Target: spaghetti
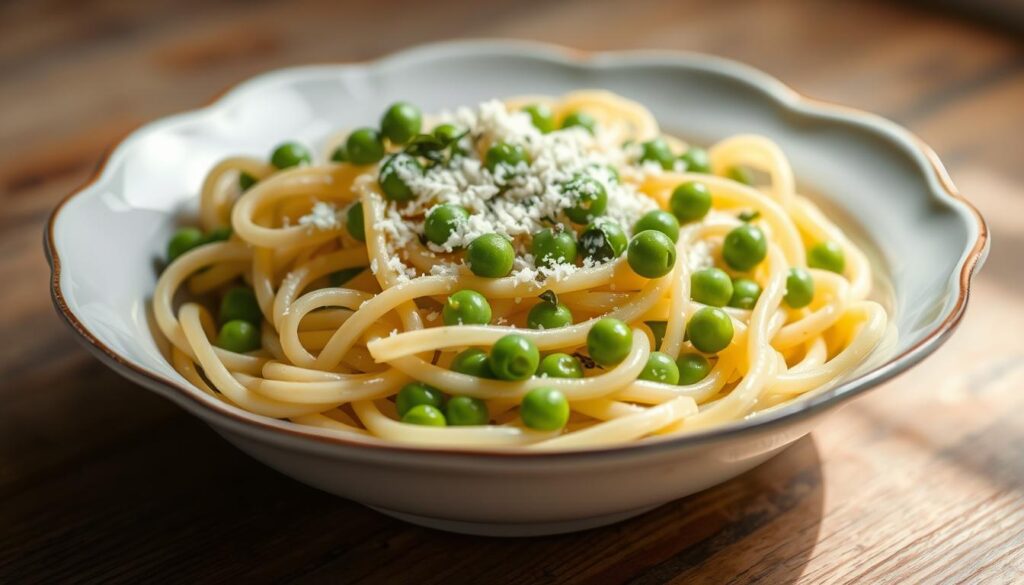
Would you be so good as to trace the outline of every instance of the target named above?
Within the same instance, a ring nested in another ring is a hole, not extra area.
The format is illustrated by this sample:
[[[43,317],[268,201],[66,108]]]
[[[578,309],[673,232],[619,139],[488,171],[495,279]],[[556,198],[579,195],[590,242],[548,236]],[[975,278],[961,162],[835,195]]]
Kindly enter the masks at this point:
[[[881,306],[867,298],[873,286],[867,257],[808,200],[797,194],[792,171],[780,148],[762,136],[735,136],[704,150],[662,135],[653,116],[641,105],[606,92],[580,90],[557,99],[534,96],[455,110],[426,120],[411,104],[394,104],[377,128],[362,128],[337,141],[329,159],[315,164],[303,146],[289,142],[275,150],[269,162],[247,157],[228,158],[212,168],[202,187],[198,227],[176,232],[152,299],[156,322],[170,344],[170,362],[190,382],[214,398],[257,414],[331,430],[342,435],[419,445],[477,448],[577,449],[690,432],[738,420],[839,380],[864,360],[881,340],[888,318]]]

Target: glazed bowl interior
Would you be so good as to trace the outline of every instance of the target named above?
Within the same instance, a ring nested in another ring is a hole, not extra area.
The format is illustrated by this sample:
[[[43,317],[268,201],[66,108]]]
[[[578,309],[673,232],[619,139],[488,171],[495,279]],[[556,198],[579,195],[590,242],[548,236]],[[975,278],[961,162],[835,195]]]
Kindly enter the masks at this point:
[[[208,107],[159,121],[137,130],[114,150],[96,179],[64,203],[52,218],[48,242],[55,270],[54,294],[59,309],[101,356],[130,370],[133,376],[190,409],[231,410],[234,419],[268,427],[293,427],[217,403],[193,387],[172,368],[155,339],[147,308],[170,233],[194,213],[203,175],[219,160],[230,155],[264,156],[286,138],[321,147],[333,133],[376,122],[384,105],[398,99],[413,100],[428,112],[494,98],[535,93],[555,95],[582,88],[605,88],[648,105],[665,131],[704,146],[734,134],[759,133],[776,141],[792,163],[800,191],[814,195],[873,251],[881,300],[888,306],[895,334],[871,362],[827,390],[786,407],[772,417],[779,419],[833,404],[904,369],[934,349],[962,313],[970,275],[985,251],[984,225],[970,206],[955,196],[928,150],[905,131],[874,116],[807,101],[766,75],[731,62],[703,56],[625,53],[578,59],[561,50],[536,45],[480,42],[430,46],[365,65],[324,65],[277,71],[245,82]],[[323,437],[325,430],[302,430]]]

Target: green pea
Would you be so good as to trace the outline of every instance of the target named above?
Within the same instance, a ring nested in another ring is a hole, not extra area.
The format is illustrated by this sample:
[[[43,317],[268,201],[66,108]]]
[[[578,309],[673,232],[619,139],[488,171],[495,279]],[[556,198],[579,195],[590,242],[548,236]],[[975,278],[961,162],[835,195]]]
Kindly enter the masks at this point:
[[[280,145],[272,152],[270,160],[272,165],[279,169],[283,169],[310,163],[312,162],[312,155],[306,147],[296,142],[287,142]]]
[[[332,287],[340,287],[358,275],[366,269],[365,265],[356,267],[348,268],[334,272],[329,275],[329,282]]]
[[[488,363],[492,372],[498,379],[509,380],[523,380],[529,378],[536,372],[540,359],[539,352],[535,344],[527,338],[517,334],[509,334],[499,339],[491,349]]]
[[[419,133],[422,125],[422,114],[418,108],[406,102],[397,102],[389,107],[383,116],[381,122],[381,133],[395,144],[405,144],[414,136]]]
[[[556,126],[553,112],[550,107],[545,104],[531,104],[522,109],[530,115],[532,123],[540,132],[546,134],[552,132]]]
[[[671,272],[675,264],[676,258],[676,248],[671,239],[660,231],[652,230],[647,230],[634,235],[628,246],[627,255],[627,260],[634,273],[647,278],[659,278]]]
[[[203,243],[209,243],[220,242],[229,240],[233,232],[232,228],[228,227],[219,227],[212,230],[204,236]]]
[[[569,378],[576,379],[583,378],[583,369],[578,359],[571,355],[564,353],[553,353],[544,357],[540,364],[537,374],[539,376],[553,378]]]
[[[369,128],[362,128],[356,130],[349,135],[346,141],[345,147],[349,161],[358,165],[365,165],[375,163],[382,159],[385,155],[385,151],[381,136],[375,129]]]
[[[641,144],[642,152],[640,159],[641,162],[653,162],[657,163],[665,170],[669,170],[673,169],[675,162],[675,157],[667,143],[661,138],[656,138]]]
[[[723,271],[714,267],[695,271],[691,276],[691,298],[695,301],[709,306],[720,307],[727,305],[734,293],[732,279]]]
[[[259,181],[251,174],[247,172],[243,171],[239,175],[239,184],[240,190],[245,192]]]
[[[237,353],[245,353],[261,348],[260,331],[258,327],[247,321],[241,320],[231,320],[223,324],[220,329],[217,339],[217,345],[226,350]]]
[[[520,407],[520,416],[525,426],[532,429],[544,431],[553,431],[561,429],[567,424],[570,412],[569,403],[563,393],[554,388],[543,387],[530,390],[522,399]]]
[[[731,319],[723,310],[715,307],[705,307],[696,311],[687,324],[686,331],[690,342],[700,351],[706,353],[715,353],[727,347],[732,340],[734,331]]]
[[[349,158],[346,146],[345,144],[341,144],[336,147],[332,153],[330,161],[340,163],[348,162]]]
[[[445,325],[482,325],[487,324],[491,321],[492,311],[486,298],[477,291],[466,289],[455,292],[449,296],[442,310],[442,317]]]
[[[753,178],[749,170],[740,166],[735,166],[728,169],[726,176],[736,182],[746,185],[753,185]]]
[[[592,135],[596,132],[597,120],[591,115],[585,112],[577,111],[569,114],[563,119],[561,128],[564,129],[575,127],[581,127],[588,131]]]
[[[702,173],[710,173],[711,169],[709,157],[706,150],[698,147],[690,147],[680,158],[686,165],[687,172]]]
[[[751,279],[742,277],[733,279],[733,293],[727,306],[743,309],[753,309],[761,293],[761,287],[757,282]]]
[[[466,251],[466,262],[473,273],[478,276],[496,278],[507,276],[511,271],[514,263],[515,253],[513,246],[504,236],[494,233],[480,235],[470,243]]]
[[[190,227],[180,229],[173,235],[168,244],[167,253],[167,259],[168,263],[172,262],[178,257],[196,247],[205,243],[204,237],[202,233],[199,229]]]
[[[534,234],[532,238],[531,250],[537,266],[550,267],[559,264],[574,264],[577,256],[577,245],[572,231],[559,228],[546,228]]]
[[[580,236],[580,247],[585,257],[601,262],[619,257],[625,250],[628,244],[626,234],[618,224],[611,219],[600,218],[589,225]]]
[[[570,310],[565,304],[543,301],[532,307],[527,316],[527,324],[530,329],[554,329],[568,326],[573,323],[573,316]]]
[[[478,426],[488,424],[490,418],[488,409],[486,403],[479,399],[468,396],[454,396],[448,402],[445,411],[448,424],[455,426]]]
[[[464,207],[454,204],[446,203],[433,207],[427,215],[424,225],[424,234],[429,241],[438,245],[444,245],[456,230],[469,219],[469,213]]]
[[[394,201],[408,201],[416,196],[409,184],[409,181],[423,175],[423,168],[419,160],[412,156],[404,153],[399,153],[389,157],[382,167],[378,179],[379,184],[387,199]]]
[[[573,204],[565,210],[565,214],[574,224],[586,224],[605,212],[607,205],[607,192],[604,186],[598,181],[589,176],[582,174],[578,174],[561,186],[562,192],[572,199]]]
[[[495,378],[489,366],[489,359],[486,352],[478,348],[470,348],[458,353],[449,366],[452,371],[481,378],[490,379]]]
[[[680,373],[676,362],[668,355],[664,353],[655,351],[651,353],[645,366],[639,375],[639,379],[674,385],[678,383]]]
[[[701,220],[711,208],[712,198],[709,190],[704,183],[692,181],[681,184],[674,189],[670,199],[670,208],[672,212],[681,223]]]
[[[464,130],[461,129],[452,124],[441,124],[434,128],[433,133],[434,137],[446,146],[456,142],[464,134]]]
[[[633,341],[633,333],[627,324],[617,319],[607,317],[598,320],[591,328],[587,336],[587,346],[589,355],[596,363],[606,366],[618,364],[628,356],[631,350]]]
[[[749,224],[744,224],[733,229],[725,237],[722,248],[722,256],[726,263],[733,269],[739,271],[749,271],[765,259],[767,252],[767,238],[759,227]]]
[[[411,408],[401,419],[402,423],[428,426],[443,427],[448,425],[444,415],[437,407],[425,404],[421,404]]]
[[[414,407],[420,405],[427,405],[439,408],[444,404],[444,394],[439,390],[429,385],[416,381],[418,382],[411,382],[402,387],[398,393],[396,399],[396,405],[400,418],[407,413]]]
[[[808,305],[812,302],[814,295],[814,282],[809,272],[805,269],[798,267],[794,267],[789,270],[786,282],[786,293],[784,299],[789,306],[795,309],[801,308]]]
[[[349,233],[353,238],[359,241],[365,242],[365,229],[363,208],[361,202],[356,202],[347,209],[346,216],[346,226]]]
[[[704,356],[694,353],[687,353],[680,356],[677,360],[676,364],[679,371],[679,379],[678,384],[683,385],[689,385],[694,384],[704,379],[710,373],[711,367],[709,361]]]
[[[845,265],[845,260],[843,248],[837,243],[832,241],[824,241],[817,244],[810,249],[807,254],[808,267],[827,270],[840,274],[844,273]]]
[[[218,316],[220,322],[224,323],[234,320],[242,320],[258,326],[261,322],[263,317],[256,295],[251,288],[239,286],[229,289],[224,295],[221,300]]]
[[[641,217],[636,223],[634,227],[634,233],[638,233],[647,230],[655,230],[660,232],[667,236],[673,242],[677,242],[679,234],[679,222],[673,214],[662,210],[652,210]]]
[[[488,149],[485,154],[485,166],[493,173],[497,173],[499,168],[503,169],[505,175],[509,175],[514,174],[520,164],[528,164],[528,159],[525,150],[520,146],[503,142],[499,142]]]

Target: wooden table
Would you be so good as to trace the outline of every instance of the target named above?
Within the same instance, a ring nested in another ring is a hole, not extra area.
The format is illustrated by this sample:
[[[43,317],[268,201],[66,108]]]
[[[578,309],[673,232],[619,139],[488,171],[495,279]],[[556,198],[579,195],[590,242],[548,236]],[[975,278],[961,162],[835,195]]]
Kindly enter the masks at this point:
[[[912,6],[803,0],[681,3],[670,0],[553,3],[530,0],[497,3],[360,1],[214,3],[196,0],[161,0],[154,2],[5,2],[0,13],[0,299],[0,582],[99,580],[402,582],[708,582],[1024,582],[1024,199],[1024,37]],[[143,121],[197,106],[224,87],[270,68],[306,63],[365,59],[423,41],[461,36],[526,37],[590,49],[656,47],[703,51],[736,58],[773,73],[807,94],[879,112],[910,127],[938,150],[958,185],[988,215],[995,243],[960,331],[924,365],[858,400],[783,454],[736,480],[615,526],[579,534],[527,540],[502,540],[446,534],[414,527],[296,483],[252,461],[180,410],[110,372],[83,351],[51,309],[39,234],[53,205],[86,178],[105,148]]]

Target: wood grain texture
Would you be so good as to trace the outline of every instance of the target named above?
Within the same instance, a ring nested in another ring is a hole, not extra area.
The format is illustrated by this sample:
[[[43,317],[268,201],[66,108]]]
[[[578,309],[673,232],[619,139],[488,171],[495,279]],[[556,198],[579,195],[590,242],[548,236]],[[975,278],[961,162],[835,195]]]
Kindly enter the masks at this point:
[[[1024,583],[1024,219],[1024,48],[1021,37],[914,5],[806,0],[756,1],[502,1],[487,4],[458,0],[410,3],[387,0],[272,2],[158,0],[150,2],[46,1],[0,3],[0,199],[0,508],[0,582],[177,582],[652,583]],[[85,179],[105,148],[140,122],[199,105],[219,90],[265,69],[312,62],[360,60],[433,39],[496,36],[548,40],[586,49],[669,48],[718,53],[764,69],[810,95],[878,112],[908,126],[938,150],[960,189],[975,201],[991,222],[994,244],[961,330],[927,363],[853,403],[783,454],[740,478],[616,526],[573,535],[525,540],[504,540],[452,535],[416,528],[298,484],[252,461],[176,408],[111,373],[81,350],[51,309],[40,239],[43,223],[56,202]]]

